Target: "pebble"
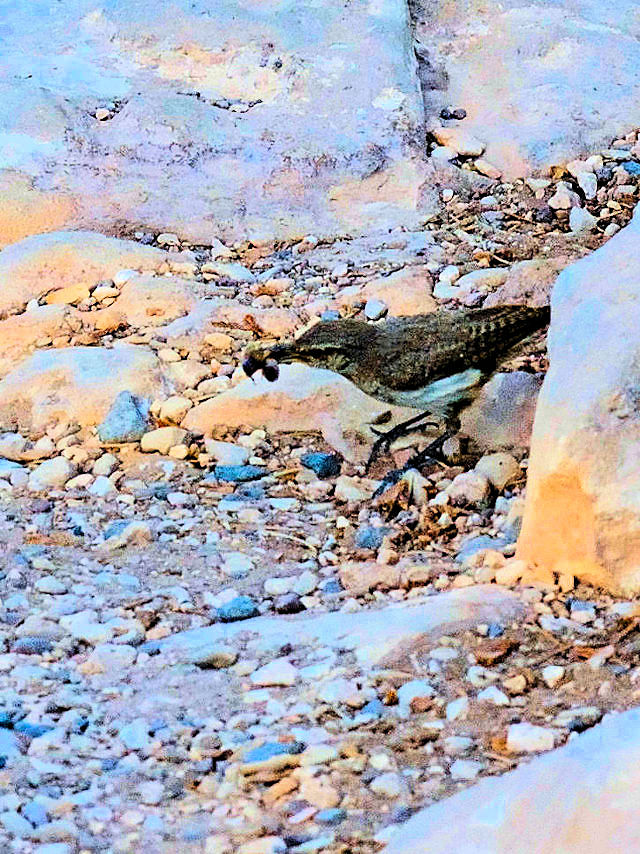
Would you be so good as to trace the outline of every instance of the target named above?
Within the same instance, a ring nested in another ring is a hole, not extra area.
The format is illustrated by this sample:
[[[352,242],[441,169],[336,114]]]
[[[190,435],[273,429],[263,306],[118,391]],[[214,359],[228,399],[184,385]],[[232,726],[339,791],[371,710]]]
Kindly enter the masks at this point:
[[[206,480],[212,479],[223,482],[238,483],[244,483],[260,479],[264,477],[268,474],[267,469],[261,466],[251,465],[216,465],[213,470],[212,475],[207,476]]]
[[[279,686],[291,686],[295,684],[298,678],[298,670],[285,658],[277,658],[252,673],[250,679],[253,684],[260,687]]]
[[[170,448],[182,444],[187,436],[187,431],[181,428],[173,426],[168,426],[155,429],[145,433],[142,437],[140,447],[142,452],[147,453],[158,452],[164,455],[168,454]]]
[[[476,465],[474,470],[485,477],[496,490],[500,492],[507,486],[518,480],[522,475],[522,470],[516,459],[511,454],[505,453],[493,453],[482,457]]]
[[[393,529],[387,526],[380,526],[376,527],[369,525],[362,526],[356,531],[354,539],[354,544],[357,548],[364,549],[377,550],[382,546],[384,538],[391,533]]]
[[[373,792],[387,798],[392,799],[401,795],[405,789],[402,779],[398,773],[392,772],[387,772],[374,778],[370,784],[370,787]]]
[[[524,753],[551,750],[554,746],[555,740],[553,730],[525,722],[523,723],[512,724],[508,727],[506,747],[509,752],[518,753]]]
[[[43,491],[51,488],[62,487],[76,472],[76,466],[62,455],[43,462],[38,465],[31,473],[29,477],[28,484],[29,489],[35,491]]]
[[[469,699],[466,697],[461,697],[447,704],[445,712],[446,718],[449,721],[454,721],[460,719],[466,719],[469,711]]]
[[[202,669],[224,669],[232,666],[238,661],[238,653],[225,647],[215,645],[212,647],[206,647],[203,649],[199,649],[191,656],[191,662]]]
[[[491,493],[491,488],[489,480],[485,475],[475,471],[467,471],[456,476],[451,484],[445,490],[449,496],[452,504],[472,507],[483,508],[488,506]]]
[[[224,557],[224,563],[221,569],[224,574],[232,578],[237,579],[246,578],[254,568],[253,562],[245,553],[238,552],[227,553]]]
[[[483,769],[484,765],[477,761],[466,759],[458,759],[450,766],[450,773],[453,780],[458,781],[470,781],[476,779]]]
[[[128,391],[122,391],[116,397],[106,417],[97,428],[97,435],[102,442],[109,443],[122,443],[140,441],[147,429],[147,415],[141,402]]]
[[[364,308],[364,313],[367,320],[375,321],[384,317],[388,312],[388,305],[382,300],[372,298],[367,301]]]
[[[303,454],[300,459],[301,464],[306,468],[314,471],[317,476],[321,479],[340,476],[341,467],[341,459],[340,455],[317,452]]]
[[[542,677],[547,687],[554,688],[561,682],[565,674],[565,668],[557,665],[549,665],[542,669]]]
[[[139,750],[147,748],[151,742],[148,724],[144,718],[138,718],[131,723],[121,726],[118,731],[118,735],[120,739],[129,750]]]
[[[594,230],[597,225],[598,221],[597,217],[593,216],[588,210],[578,207],[573,207],[570,213],[569,222],[571,231],[575,234],[580,234]]]
[[[250,450],[234,443],[213,440],[209,438],[205,439],[205,452],[212,457],[218,465],[225,466],[243,466],[249,458],[250,454]]]
[[[492,685],[480,691],[477,697],[478,701],[483,702],[488,702],[498,706],[508,706],[510,703],[509,698],[501,691],[497,687]]]
[[[231,622],[249,619],[259,615],[259,610],[254,601],[249,596],[237,596],[229,602],[223,605],[217,609],[217,617],[222,622]]]
[[[35,589],[39,592],[54,595],[59,595],[67,593],[68,589],[66,584],[53,576],[45,576],[36,580]]]
[[[580,197],[572,189],[570,185],[565,182],[561,181],[557,184],[555,194],[549,199],[548,203],[549,207],[555,210],[568,210],[574,207],[580,207]]]

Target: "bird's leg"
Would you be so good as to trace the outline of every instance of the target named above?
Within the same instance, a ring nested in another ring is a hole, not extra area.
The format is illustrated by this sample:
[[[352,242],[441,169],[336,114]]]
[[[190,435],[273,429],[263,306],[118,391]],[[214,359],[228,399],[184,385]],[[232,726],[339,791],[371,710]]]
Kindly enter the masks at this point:
[[[393,441],[409,433],[419,425],[422,427],[431,426],[435,427],[439,426],[437,422],[429,421],[424,420],[430,416],[430,412],[423,412],[395,426],[387,431],[379,431],[374,428],[370,428],[374,434],[378,437],[374,443],[366,466],[367,472],[380,453],[381,449],[388,450]]]
[[[429,461],[434,461],[447,462],[442,456],[442,449],[445,442],[457,434],[460,428],[460,421],[456,418],[451,418],[447,422],[445,431],[424,449],[408,461],[403,468],[405,471],[411,468],[418,469]]]

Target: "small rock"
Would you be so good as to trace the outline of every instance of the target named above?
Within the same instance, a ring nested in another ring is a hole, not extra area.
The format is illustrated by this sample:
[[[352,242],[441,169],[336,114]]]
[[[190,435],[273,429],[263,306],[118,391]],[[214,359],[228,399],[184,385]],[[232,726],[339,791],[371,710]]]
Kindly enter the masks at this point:
[[[222,622],[231,622],[249,619],[259,615],[259,611],[252,599],[246,596],[237,596],[229,602],[223,605],[217,609],[217,617]]]
[[[317,452],[304,454],[299,460],[303,466],[313,471],[320,478],[325,478],[336,477],[340,475],[341,467],[341,460],[340,455]]]
[[[66,585],[61,581],[53,576],[45,576],[36,580],[35,589],[42,593],[45,593],[53,595],[61,595],[67,593],[68,589]]]
[[[364,312],[365,316],[368,320],[375,321],[380,319],[388,313],[388,307],[386,303],[378,299],[369,299],[365,305]]]
[[[129,750],[136,750],[143,749],[149,746],[151,742],[149,734],[149,726],[146,720],[142,718],[138,718],[132,722],[119,728],[118,733],[120,739]]]
[[[466,719],[469,709],[469,700],[465,695],[447,704],[445,713],[447,720],[452,721],[460,719],[461,720]]]
[[[223,482],[238,483],[242,483],[260,479],[269,473],[265,467],[253,465],[218,465],[214,467],[212,474],[207,476],[205,480],[211,479]]]
[[[370,783],[370,787],[373,792],[387,798],[392,799],[401,795],[405,788],[402,779],[398,773],[392,772],[388,772],[378,776]]]
[[[474,470],[487,478],[491,485],[500,493],[506,486],[511,484],[518,480],[522,475],[522,471],[517,461],[511,454],[505,453],[494,453],[482,457],[476,465]]]
[[[238,659],[238,653],[225,647],[217,646],[212,646],[214,647],[197,650],[191,659],[191,662],[202,669],[223,669],[232,666]]]
[[[122,391],[116,397],[105,419],[97,428],[97,433],[100,440],[106,443],[123,443],[139,441],[143,436],[147,428],[147,407],[137,398],[128,391]]]
[[[186,414],[193,405],[193,401],[188,398],[177,396],[172,396],[163,402],[160,408],[159,416],[161,421],[168,422],[171,424],[180,424]]]
[[[359,527],[356,533],[354,539],[355,548],[376,550],[381,547],[385,536],[388,536],[393,530],[392,528],[385,526],[378,527],[368,525]]]
[[[509,698],[495,686],[492,685],[480,691],[477,697],[478,701],[483,702],[489,702],[495,705],[502,706],[508,706],[510,703]]]
[[[542,671],[542,679],[549,688],[555,688],[562,680],[565,674],[565,668],[557,665],[547,665]]]
[[[285,614],[294,614],[305,610],[305,606],[298,594],[292,592],[278,596],[274,601],[274,609],[276,613]]]
[[[524,722],[525,723],[512,724],[508,727],[506,748],[509,752],[518,753],[524,753],[551,750],[554,746],[554,733],[549,729]]]
[[[560,712],[554,720],[554,725],[560,727],[566,728],[573,732],[580,733],[598,723],[603,718],[603,713],[600,708],[593,706],[587,706],[583,707],[576,707]]]
[[[157,452],[166,455],[172,447],[182,444],[187,436],[187,431],[178,427],[172,427],[168,426],[155,429],[142,435],[140,450],[146,453]]]
[[[224,574],[232,578],[238,579],[246,577],[254,568],[252,560],[246,554],[239,552],[232,552],[225,555],[225,560],[222,569]]]
[[[592,231],[596,226],[598,222],[597,217],[593,216],[588,210],[578,207],[573,207],[570,213],[569,222],[571,231],[575,234],[579,234]]]
[[[250,679],[253,684],[260,687],[279,686],[290,686],[295,684],[298,677],[298,670],[285,658],[277,658],[252,673]]]
[[[205,440],[205,447],[206,453],[212,457],[218,465],[225,466],[243,466],[249,458],[250,454],[250,450],[239,445],[229,442],[218,441],[207,438]]]
[[[64,457],[60,456],[44,461],[32,471],[29,477],[28,486],[30,490],[37,491],[43,491],[50,488],[62,487],[76,472],[76,466]]]
[[[476,779],[484,767],[482,763],[473,760],[457,759],[451,766],[450,773],[453,780],[468,781]]]
[[[574,207],[580,207],[580,197],[572,190],[570,185],[560,180],[557,185],[555,194],[549,199],[548,203],[549,207],[555,210],[568,210]]]
[[[483,508],[488,506],[491,493],[491,488],[489,480],[485,475],[475,471],[467,471],[456,476],[451,484],[445,490],[449,496],[453,504],[458,506],[461,505]]]

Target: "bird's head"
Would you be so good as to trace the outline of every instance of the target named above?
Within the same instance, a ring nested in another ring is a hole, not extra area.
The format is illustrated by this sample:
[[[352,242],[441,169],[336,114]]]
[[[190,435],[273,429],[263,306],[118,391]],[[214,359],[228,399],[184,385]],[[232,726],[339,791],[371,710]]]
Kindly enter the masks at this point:
[[[316,323],[292,339],[285,339],[279,342],[255,342],[247,347],[243,364],[244,371],[250,377],[261,369],[267,381],[274,381],[279,377],[278,364],[296,362],[333,371],[347,377],[351,376],[367,353],[368,346],[375,333],[375,329],[368,324],[354,320],[336,320]]]

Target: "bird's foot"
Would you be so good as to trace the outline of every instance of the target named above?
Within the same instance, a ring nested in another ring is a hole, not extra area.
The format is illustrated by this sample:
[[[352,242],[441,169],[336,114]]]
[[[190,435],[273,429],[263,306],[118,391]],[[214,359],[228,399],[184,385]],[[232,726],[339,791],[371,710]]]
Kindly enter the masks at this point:
[[[419,427],[439,427],[438,422],[424,420],[429,417],[429,413],[420,413],[420,414],[399,424],[387,431],[379,431],[372,427],[369,429],[378,437],[372,447],[366,466],[367,473],[375,461],[383,450],[387,452],[394,441],[408,434]]]

